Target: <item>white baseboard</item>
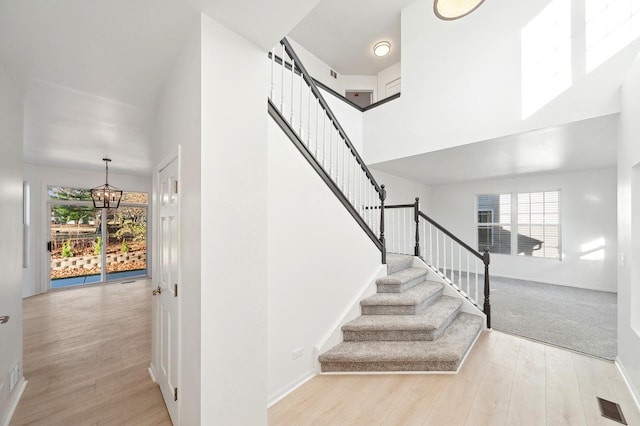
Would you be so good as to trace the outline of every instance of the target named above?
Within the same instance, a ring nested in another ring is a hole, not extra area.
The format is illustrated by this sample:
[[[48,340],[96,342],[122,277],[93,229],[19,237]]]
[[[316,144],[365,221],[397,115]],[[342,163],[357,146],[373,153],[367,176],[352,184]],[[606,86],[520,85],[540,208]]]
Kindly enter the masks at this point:
[[[17,385],[17,389],[14,390],[12,399],[10,402],[8,411],[5,418],[0,419],[0,424],[3,426],[8,426],[15,412],[26,387],[28,382],[22,377]]]
[[[157,383],[156,374],[155,376],[153,364],[150,364],[149,368],[148,369],[149,375],[150,373],[151,378],[154,383]]]
[[[274,396],[269,398],[268,404],[268,408],[274,405],[317,375],[314,371],[311,371],[304,374],[304,375],[290,383],[289,385],[285,386],[276,392]]]
[[[640,411],[640,394],[633,384],[630,380],[628,375],[618,356],[615,360],[615,365],[616,365],[628,388],[633,399],[637,409]]]

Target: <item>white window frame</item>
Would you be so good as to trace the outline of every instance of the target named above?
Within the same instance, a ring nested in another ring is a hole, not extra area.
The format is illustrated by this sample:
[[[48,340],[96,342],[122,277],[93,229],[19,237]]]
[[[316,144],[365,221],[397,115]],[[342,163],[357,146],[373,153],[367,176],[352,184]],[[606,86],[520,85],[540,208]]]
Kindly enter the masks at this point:
[[[480,247],[478,233],[479,227],[489,225],[486,223],[480,223],[478,220],[478,212],[492,210],[485,208],[479,209],[478,204],[478,200],[480,196],[493,195],[509,194],[511,198],[511,220],[509,224],[504,224],[509,226],[511,230],[511,253],[508,255],[532,258],[562,261],[562,191],[559,189],[552,189],[550,190],[539,190],[516,192],[479,193],[475,195],[475,207],[474,211],[475,225],[475,246]],[[558,192],[558,224],[520,224],[518,220],[518,194],[524,194],[541,193],[545,193],[554,192]],[[557,226],[558,231],[558,257],[538,256],[520,255],[518,252],[518,230],[520,225],[525,226]],[[492,253],[492,255],[496,255],[500,254],[505,255],[504,253]],[[493,236],[492,237],[491,245],[493,245]],[[495,222],[490,225],[497,225]],[[494,217],[495,212],[491,213]]]

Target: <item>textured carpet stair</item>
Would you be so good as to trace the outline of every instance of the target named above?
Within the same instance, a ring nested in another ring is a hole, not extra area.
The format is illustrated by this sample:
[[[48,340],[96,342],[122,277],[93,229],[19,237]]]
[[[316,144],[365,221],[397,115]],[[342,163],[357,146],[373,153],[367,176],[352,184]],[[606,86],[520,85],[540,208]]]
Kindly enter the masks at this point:
[[[400,293],[409,289],[426,280],[427,270],[415,267],[409,267],[409,268],[389,274],[385,277],[379,278],[376,280],[377,290],[378,293]]]
[[[427,280],[429,270],[413,266],[415,257],[406,255],[387,254],[387,276],[376,280],[377,293],[360,301],[362,315],[342,326],[343,342],[319,356],[322,372],[445,371],[456,371],[473,342],[484,326],[484,317],[462,312],[462,298],[443,296],[444,286],[441,282]]]
[[[387,260],[387,274],[391,274],[398,271],[409,268],[413,266],[413,257],[399,254],[387,253],[386,262]]]
[[[439,338],[433,341],[388,341],[344,342],[318,357],[324,372],[364,372],[387,371],[455,371],[460,364],[469,348],[482,328],[483,321],[481,317],[465,313],[459,313],[457,317]]]
[[[361,308],[362,315],[411,315],[416,313],[442,296],[444,286],[440,283],[431,281],[425,281],[401,293],[377,293],[364,299],[360,302]]]
[[[418,314],[414,315],[363,315],[346,324],[342,328],[344,341],[412,341],[434,340],[439,337],[451,323],[458,314],[462,305],[462,301],[456,298],[444,296]]]

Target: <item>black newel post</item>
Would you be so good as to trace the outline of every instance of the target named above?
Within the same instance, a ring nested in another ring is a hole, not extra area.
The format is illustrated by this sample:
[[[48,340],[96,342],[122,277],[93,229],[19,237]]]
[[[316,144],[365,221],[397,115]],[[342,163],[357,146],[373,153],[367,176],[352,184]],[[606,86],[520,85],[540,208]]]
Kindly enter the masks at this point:
[[[380,198],[381,206],[380,213],[381,211],[380,218],[380,241],[382,245],[382,264],[386,264],[386,246],[384,232],[385,229],[384,210],[386,195],[385,185],[381,185]]]
[[[416,229],[415,236],[415,244],[414,255],[416,256],[420,256],[419,232],[419,197],[415,197],[414,210],[414,217]]]
[[[485,266],[484,273],[484,312],[487,318],[487,328],[491,329],[491,317],[490,294],[489,267],[490,261],[490,257],[488,247],[484,252],[482,258]]]

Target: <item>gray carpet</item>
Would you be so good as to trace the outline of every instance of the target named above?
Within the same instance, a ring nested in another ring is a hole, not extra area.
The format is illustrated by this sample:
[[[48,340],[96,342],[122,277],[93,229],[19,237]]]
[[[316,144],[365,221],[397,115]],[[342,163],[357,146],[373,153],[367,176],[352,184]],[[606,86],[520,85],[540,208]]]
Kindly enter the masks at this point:
[[[537,340],[598,357],[613,360],[617,353],[617,295],[612,293],[580,289],[555,285],[496,277],[491,278],[492,327],[497,330]]]

